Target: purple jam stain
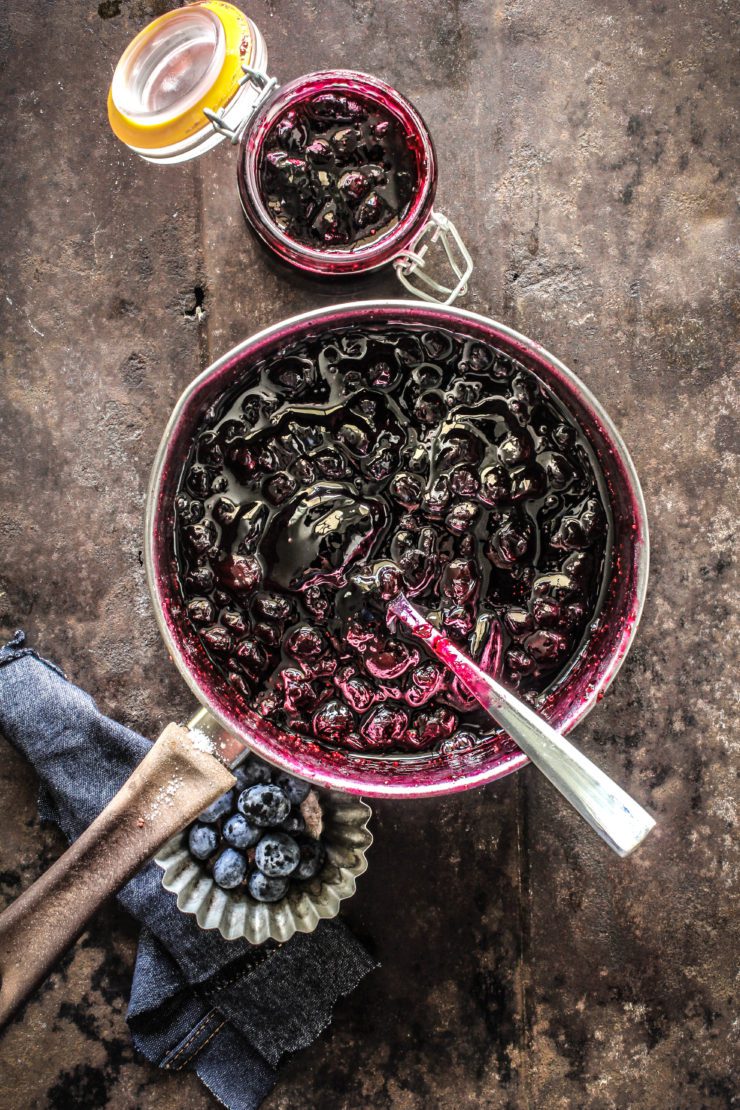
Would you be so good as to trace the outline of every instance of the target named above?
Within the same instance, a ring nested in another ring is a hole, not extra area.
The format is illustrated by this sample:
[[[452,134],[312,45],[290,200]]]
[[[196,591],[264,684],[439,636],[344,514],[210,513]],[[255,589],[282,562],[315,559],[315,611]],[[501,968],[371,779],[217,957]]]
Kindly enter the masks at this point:
[[[364,98],[323,91],[285,110],[276,120],[265,139],[259,169],[260,185],[267,209],[278,228],[290,238],[315,248],[349,248],[367,241],[399,222],[411,203],[417,183],[415,159],[401,124],[388,110]]]
[[[247,369],[242,381],[205,412],[179,481],[176,503],[175,552],[187,618],[211,660],[246,704],[271,722],[335,748],[381,754],[463,750],[492,736],[492,724],[463,685],[398,624],[389,630],[384,606],[400,587],[434,625],[499,680],[530,702],[559,681],[582,650],[608,584],[612,525],[603,477],[585,435],[559,400],[532,372],[494,348],[460,334],[405,325],[342,329],[304,340]],[[372,573],[380,588],[369,592],[361,582]]]

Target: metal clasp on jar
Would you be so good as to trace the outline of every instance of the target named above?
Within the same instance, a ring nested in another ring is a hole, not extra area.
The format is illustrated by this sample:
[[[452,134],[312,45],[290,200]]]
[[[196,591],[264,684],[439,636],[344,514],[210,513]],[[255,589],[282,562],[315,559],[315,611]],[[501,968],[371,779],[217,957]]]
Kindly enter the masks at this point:
[[[434,303],[451,304],[460,296],[466,293],[468,283],[474,268],[473,260],[454,224],[440,212],[433,211],[429,220],[406,249],[399,252],[393,262],[398,278],[409,291],[419,298]],[[426,256],[430,247],[438,242],[443,246],[450,267],[458,283],[451,287],[444,285],[434,279],[426,269],[429,260]],[[416,277],[415,282],[409,279]]]
[[[242,63],[243,76],[238,83],[240,89],[250,82],[260,90],[257,99],[251,103],[249,112],[245,115],[239,108],[240,98],[238,92],[230,104],[216,112],[207,108],[203,109],[204,114],[211,124],[214,130],[229,139],[233,146],[238,142],[247,125],[257,111],[272,94],[278,83],[276,77],[269,77],[264,71],[255,69]]]

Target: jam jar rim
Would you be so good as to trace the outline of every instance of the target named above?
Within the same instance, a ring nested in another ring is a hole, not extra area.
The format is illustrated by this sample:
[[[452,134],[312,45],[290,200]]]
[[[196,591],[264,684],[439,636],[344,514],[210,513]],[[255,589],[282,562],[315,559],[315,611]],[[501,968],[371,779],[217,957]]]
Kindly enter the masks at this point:
[[[280,86],[249,121],[240,139],[237,160],[238,191],[245,218],[251,229],[266,246],[285,261],[305,271],[326,276],[337,276],[370,271],[391,263],[398,254],[410,245],[431,217],[437,184],[438,164],[431,133],[418,109],[392,85],[378,77],[357,70],[338,68],[310,72]],[[413,200],[404,216],[389,230],[361,245],[342,250],[309,246],[283,233],[277,226],[263,202],[259,180],[259,162],[265,139],[281,113],[292,104],[307,99],[316,84],[323,91],[327,91],[323,83],[335,82],[339,89],[348,86],[352,93],[372,101],[374,92],[380,94],[379,103],[406,125],[410,123],[421,146],[419,177]],[[353,82],[362,87],[352,88]]]
[[[240,342],[194,378],[173,408],[155,458],[147,494],[144,544],[146,575],[156,621],[168,652],[188,687],[213,718],[270,762],[317,785],[357,795],[402,798],[439,796],[467,790],[499,779],[527,764],[528,758],[517,750],[494,758],[484,749],[448,756],[439,755],[399,762],[391,755],[374,763],[371,775],[351,753],[325,750],[304,738],[293,744],[290,733],[275,727],[218,690],[226,681],[205,681],[187,652],[187,633],[179,602],[169,606],[167,593],[174,571],[174,548],[168,549],[167,494],[172,472],[182,466],[182,443],[193,408],[210,382],[223,386],[223,378],[238,369],[247,357],[259,357],[316,327],[347,326],[388,322],[389,317],[413,325],[423,324],[478,334],[483,341],[501,344],[537,373],[545,371],[547,383],[562,388],[589,419],[583,430],[602,445],[596,450],[602,467],[605,459],[619,484],[609,497],[626,505],[621,510],[619,552],[615,541],[612,565],[619,566],[620,552],[627,564],[612,582],[604,604],[609,620],[597,619],[590,642],[603,646],[590,669],[585,646],[542,709],[553,725],[567,733],[597,705],[619,671],[634,639],[645,602],[649,569],[649,529],[645,503],[637,472],[621,435],[600,402],[578,376],[540,344],[492,318],[452,306],[431,305],[407,300],[384,299],[350,302],[316,309],[286,318]],[[585,672],[570,691],[572,672],[583,665]]]

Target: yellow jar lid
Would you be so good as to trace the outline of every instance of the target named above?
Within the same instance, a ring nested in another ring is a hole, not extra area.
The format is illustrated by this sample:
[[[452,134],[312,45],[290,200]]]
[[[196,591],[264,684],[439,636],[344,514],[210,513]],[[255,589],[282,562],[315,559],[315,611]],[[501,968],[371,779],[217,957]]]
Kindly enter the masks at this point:
[[[134,149],[152,151],[179,143],[208,126],[204,108],[217,112],[232,100],[244,75],[242,65],[252,65],[255,52],[255,39],[248,18],[234,6],[221,0],[200,0],[194,3],[167,13],[152,22],[135,37],[119,59],[108,96],[108,114],[111,127],[117,137]]]

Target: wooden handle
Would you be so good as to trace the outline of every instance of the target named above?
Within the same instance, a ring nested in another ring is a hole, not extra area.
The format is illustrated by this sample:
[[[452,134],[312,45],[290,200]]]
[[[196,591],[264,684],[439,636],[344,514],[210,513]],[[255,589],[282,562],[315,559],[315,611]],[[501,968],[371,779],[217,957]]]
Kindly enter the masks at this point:
[[[119,889],[169,837],[180,831],[208,805],[235,784],[234,776],[212,755],[194,746],[186,729],[170,723],[112,801],[66,852],[27,890],[0,915],[0,1028],[46,977],[107,897]]]

